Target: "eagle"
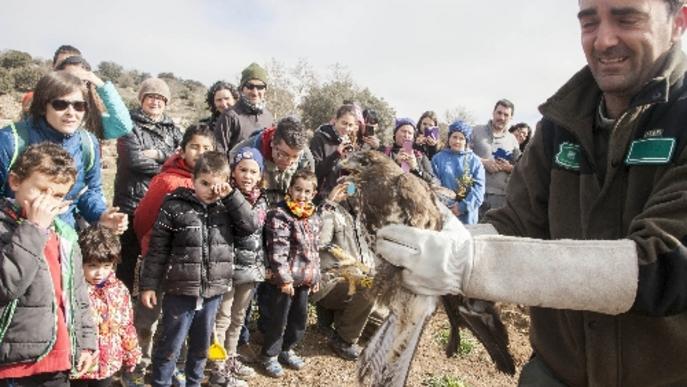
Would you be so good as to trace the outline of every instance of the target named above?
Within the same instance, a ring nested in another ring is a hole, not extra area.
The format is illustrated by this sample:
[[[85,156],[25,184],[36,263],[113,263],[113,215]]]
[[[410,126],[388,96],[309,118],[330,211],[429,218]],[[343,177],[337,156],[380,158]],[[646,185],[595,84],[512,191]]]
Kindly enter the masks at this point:
[[[372,286],[369,290],[377,303],[388,308],[389,314],[363,351],[358,362],[358,380],[361,385],[382,386],[403,386],[406,382],[412,360],[424,328],[440,302],[444,305],[451,327],[449,342],[445,352],[449,357],[456,353],[460,344],[459,327],[467,327],[484,346],[499,370],[510,375],[515,373],[514,361],[508,349],[508,333],[493,302],[471,299],[458,295],[448,295],[437,297],[414,294],[401,285],[401,268],[392,265],[376,253],[375,274]],[[403,224],[424,229],[441,230],[443,226],[443,216],[437,203],[438,198],[433,189],[424,181],[410,173],[406,173],[392,160],[382,153],[375,151],[358,151],[340,161],[340,166],[346,175],[345,179],[354,183],[357,189],[356,198],[362,222],[366,230],[368,245],[374,249],[374,240],[379,229],[388,224]]]

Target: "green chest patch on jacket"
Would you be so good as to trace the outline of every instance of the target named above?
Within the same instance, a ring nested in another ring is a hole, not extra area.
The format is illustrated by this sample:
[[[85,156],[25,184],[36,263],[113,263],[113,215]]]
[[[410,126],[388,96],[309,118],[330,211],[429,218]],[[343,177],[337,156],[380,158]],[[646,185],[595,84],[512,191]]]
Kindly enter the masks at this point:
[[[564,142],[559,145],[559,150],[555,157],[555,163],[562,167],[570,170],[579,171],[580,169],[581,152],[580,145],[567,142]]]
[[[675,148],[676,142],[675,138],[646,138],[633,141],[631,145],[625,160],[626,165],[646,165],[667,164],[671,159]]]

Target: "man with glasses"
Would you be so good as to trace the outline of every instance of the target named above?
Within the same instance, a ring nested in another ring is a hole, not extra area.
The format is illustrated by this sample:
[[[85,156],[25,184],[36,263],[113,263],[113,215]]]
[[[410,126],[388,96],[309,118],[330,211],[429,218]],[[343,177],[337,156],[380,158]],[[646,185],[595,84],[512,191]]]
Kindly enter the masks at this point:
[[[263,183],[269,207],[282,200],[290,183],[291,178],[298,169],[307,169],[314,172],[314,159],[307,145],[307,134],[301,122],[292,117],[287,117],[280,120],[276,127],[271,127],[255,133],[234,147],[229,159],[233,159],[235,151],[244,147],[252,147],[260,150],[265,162],[265,167],[263,175]]]
[[[240,85],[240,97],[238,102],[233,108],[222,113],[218,119],[214,128],[219,150],[224,151],[228,154],[235,145],[247,138],[254,132],[274,125],[274,118],[272,114],[266,107],[265,95],[267,90],[267,72],[262,67],[255,63],[251,63],[248,67],[243,70]]]

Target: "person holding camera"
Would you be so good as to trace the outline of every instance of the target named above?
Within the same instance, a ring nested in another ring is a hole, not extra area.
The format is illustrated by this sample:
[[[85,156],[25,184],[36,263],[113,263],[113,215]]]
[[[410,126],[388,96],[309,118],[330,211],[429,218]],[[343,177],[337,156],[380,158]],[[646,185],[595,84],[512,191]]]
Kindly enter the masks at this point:
[[[319,203],[325,199],[336,184],[339,175],[337,165],[338,161],[352,151],[357,148],[355,141],[361,120],[358,117],[360,116],[358,107],[352,104],[343,104],[337,110],[333,123],[323,124],[316,130],[310,142],[310,150],[313,156],[315,163],[315,173],[317,178],[319,190],[315,203]]]
[[[439,139],[438,117],[434,111],[425,111],[418,121],[418,134],[415,140],[415,147],[424,153],[430,161],[441,149],[442,145]]]
[[[394,143],[384,149],[383,153],[390,157],[406,172],[412,173],[429,183],[440,185],[439,181],[434,174],[431,163],[427,156],[419,150],[415,149],[414,145],[418,132],[417,128],[413,120],[409,118],[397,118],[395,124],[393,135]]]
[[[362,150],[374,150],[383,151],[380,138],[375,134],[379,132],[379,119],[377,111],[369,108],[367,108],[362,112],[364,124],[361,127],[360,132],[357,140],[358,148]]]

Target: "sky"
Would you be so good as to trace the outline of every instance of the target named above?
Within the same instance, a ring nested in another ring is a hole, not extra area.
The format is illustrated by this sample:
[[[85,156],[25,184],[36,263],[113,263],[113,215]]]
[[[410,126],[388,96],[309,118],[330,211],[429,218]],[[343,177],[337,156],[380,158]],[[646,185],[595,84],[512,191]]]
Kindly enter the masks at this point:
[[[149,73],[172,72],[179,77],[199,80],[208,86],[218,79],[237,80],[242,69],[252,62],[266,63],[273,58],[289,67],[304,58],[323,79],[337,63],[346,67],[355,82],[383,98],[401,115],[417,119],[424,110],[435,110],[442,119],[446,110],[464,106],[480,124],[489,120],[495,101],[508,97],[515,105],[514,122],[524,121],[533,125],[540,117],[536,108],[586,63],[580,44],[576,0],[483,1],[465,0],[382,1],[276,0],[168,0],[66,1],[4,0],[0,17],[0,50],[17,49],[48,59],[60,44],[71,44],[79,48],[92,66],[104,60]]]

